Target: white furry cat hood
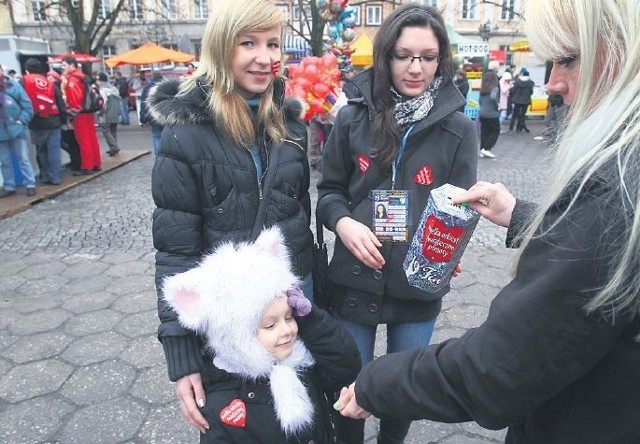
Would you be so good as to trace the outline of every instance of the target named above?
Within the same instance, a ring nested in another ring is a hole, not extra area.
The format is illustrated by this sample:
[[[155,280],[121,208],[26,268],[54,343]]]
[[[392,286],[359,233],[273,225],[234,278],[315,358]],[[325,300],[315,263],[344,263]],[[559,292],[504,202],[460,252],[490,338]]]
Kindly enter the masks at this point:
[[[198,267],[165,279],[163,286],[164,298],[177,314],[181,325],[206,336],[206,345],[216,353],[213,362],[216,367],[250,380],[269,378],[275,409],[282,428],[288,436],[313,425],[313,408],[306,389],[298,377],[298,371],[315,364],[313,358],[300,339],[296,341],[291,355],[282,362],[276,362],[257,339],[257,332],[262,313],[277,298],[298,285],[300,280],[292,273],[289,255],[280,228],[273,227],[262,232],[253,243],[223,244],[204,258]]]

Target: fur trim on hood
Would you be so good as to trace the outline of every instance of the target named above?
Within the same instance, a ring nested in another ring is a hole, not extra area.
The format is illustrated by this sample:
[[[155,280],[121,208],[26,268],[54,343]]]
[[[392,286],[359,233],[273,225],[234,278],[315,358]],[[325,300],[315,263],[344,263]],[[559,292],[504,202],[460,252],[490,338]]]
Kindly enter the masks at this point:
[[[290,260],[280,228],[273,227],[261,233],[254,243],[223,244],[205,258],[198,267],[165,279],[163,286],[164,298],[177,314],[182,325],[204,335],[208,346],[216,353],[213,362],[216,367],[250,380],[269,378],[277,416],[285,433],[292,435],[311,425],[313,420],[313,408],[306,389],[298,377],[298,372],[314,364],[313,358],[300,339],[296,341],[292,355],[278,363],[257,339],[257,331],[263,311],[277,298],[285,294],[288,290],[300,283],[291,270]]]
[[[171,79],[160,82],[151,88],[147,102],[151,117],[161,125],[169,126],[174,125],[196,125],[211,122],[214,118],[207,107],[210,88],[201,77],[196,82],[196,87],[178,98],[178,93],[181,80],[177,79]],[[288,119],[299,120],[301,103],[293,99],[284,99],[284,79],[278,77],[274,94],[276,101],[283,109]]]

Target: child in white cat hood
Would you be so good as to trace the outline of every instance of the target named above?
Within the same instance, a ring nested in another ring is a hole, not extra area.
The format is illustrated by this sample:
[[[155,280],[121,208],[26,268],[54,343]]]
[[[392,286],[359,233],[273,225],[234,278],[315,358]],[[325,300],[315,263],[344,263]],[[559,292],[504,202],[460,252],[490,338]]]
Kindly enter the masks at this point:
[[[356,346],[348,332],[327,313],[311,304],[300,291],[298,278],[292,273],[289,256],[280,230],[274,227],[263,232],[254,243],[223,244],[205,258],[197,268],[165,279],[163,287],[164,297],[177,314],[181,324],[201,334],[214,357],[209,366],[201,371],[207,399],[202,411],[210,427],[201,437],[201,443],[325,443],[334,442],[329,405],[324,393],[332,393],[352,382],[360,369],[360,359]]]

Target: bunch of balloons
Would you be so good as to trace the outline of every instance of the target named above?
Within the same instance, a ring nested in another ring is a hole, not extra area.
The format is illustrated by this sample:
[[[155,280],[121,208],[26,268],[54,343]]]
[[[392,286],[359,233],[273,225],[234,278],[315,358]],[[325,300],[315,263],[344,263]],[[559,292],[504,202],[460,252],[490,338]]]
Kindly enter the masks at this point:
[[[340,70],[344,72],[351,70],[351,65],[350,56],[354,51],[349,47],[349,43],[353,41],[356,37],[354,28],[356,24],[355,7],[347,6],[348,0],[315,0],[322,21],[328,24],[328,31],[332,45],[331,52],[337,57]]]
[[[300,100],[304,107],[303,119],[308,120],[317,115],[329,112],[338,99],[340,88],[341,71],[338,67],[337,57],[332,53],[327,53],[320,57],[304,57],[299,64],[288,65],[288,79],[285,92],[287,97],[294,97]]]

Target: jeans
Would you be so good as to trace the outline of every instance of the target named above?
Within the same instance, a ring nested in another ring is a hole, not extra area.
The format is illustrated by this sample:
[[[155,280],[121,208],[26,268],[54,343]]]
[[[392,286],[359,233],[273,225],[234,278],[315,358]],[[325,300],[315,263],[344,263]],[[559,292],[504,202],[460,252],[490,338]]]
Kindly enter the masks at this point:
[[[35,177],[33,169],[29,159],[29,145],[26,137],[0,141],[0,167],[4,181],[4,189],[8,191],[15,191],[16,185],[15,174],[11,157],[11,151],[15,154],[27,188],[35,188]]]
[[[407,323],[387,324],[387,353],[393,353],[427,346],[431,339],[436,319],[415,323]],[[360,352],[363,365],[373,360],[377,326],[364,325],[346,320],[336,316],[339,321],[352,336]],[[354,444],[364,442],[364,420],[352,420],[335,413],[334,420],[339,442]],[[403,443],[412,421],[390,419],[381,419],[378,437],[378,443]]]
[[[122,124],[124,125],[128,125],[130,124],[129,115],[129,98],[127,97],[122,97],[120,98],[121,102],[121,114]]]
[[[57,185],[61,183],[61,129],[44,129],[42,130],[32,130],[32,141],[36,147],[37,158],[40,168],[40,177],[41,181]]]
[[[152,139],[152,150],[153,154],[157,157],[159,153],[160,145],[162,130],[164,128],[160,127],[153,126],[151,127]]]

